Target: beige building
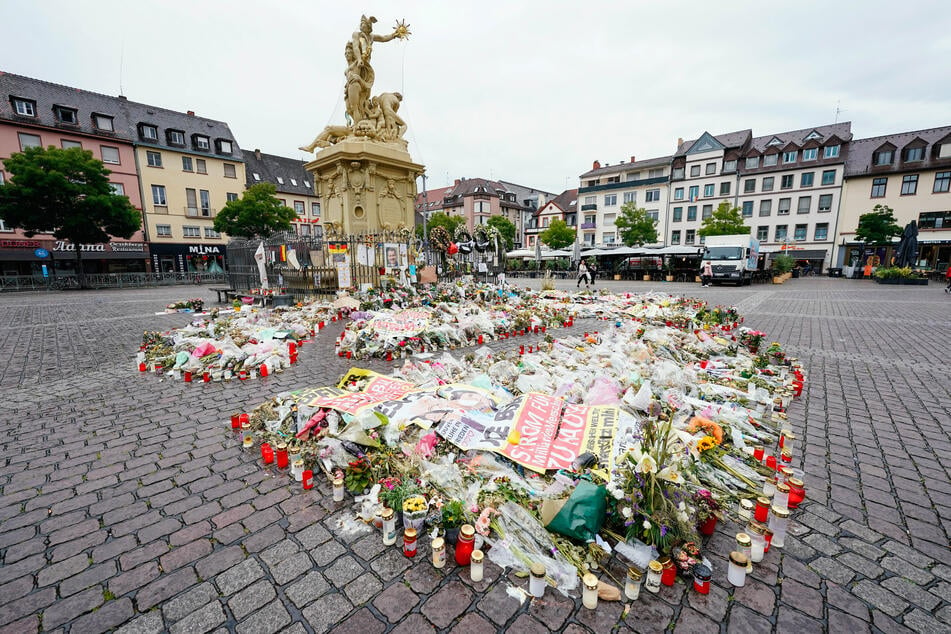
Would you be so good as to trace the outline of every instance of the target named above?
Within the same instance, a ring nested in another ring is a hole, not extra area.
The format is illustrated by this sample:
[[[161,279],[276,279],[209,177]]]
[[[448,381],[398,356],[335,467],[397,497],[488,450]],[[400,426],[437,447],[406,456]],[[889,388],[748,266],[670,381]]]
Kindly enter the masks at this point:
[[[215,216],[228,200],[237,199],[243,190],[245,182],[245,166],[241,151],[226,123],[196,116],[193,112],[183,113],[126,101],[124,105],[135,141],[135,150],[141,185],[146,238],[149,242],[153,272],[217,272],[225,267],[227,237],[215,231],[212,224]]]
[[[253,151],[245,153],[246,183],[247,187],[263,182],[272,183],[276,190],[275,195],[283,205],[293,209],[297,216],[294,225],[294,230],[297,235],[323,237],[320,200],[315,194],[311,176],[304,167],[305,162],[301,160],[262,153],[258,148]]]
[[[845,182],[838,222],[835,260],[838,266],[863,266],[869,256],[877,255],[882,262],[888,262],[894,248],[869,248],[854,238],[860,215],[871,212],[877,203],[891,208],[898,223],[903,228],[911,221],[917,222],[919,247],[918,265],[945,269],[951,260],[951,126],[899,133],[852,141],[845,169]]]

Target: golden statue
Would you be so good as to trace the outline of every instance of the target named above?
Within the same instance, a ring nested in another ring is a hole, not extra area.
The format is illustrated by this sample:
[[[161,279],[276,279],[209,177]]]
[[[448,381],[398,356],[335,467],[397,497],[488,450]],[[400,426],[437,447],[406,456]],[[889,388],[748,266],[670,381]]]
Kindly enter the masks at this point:
[[[386,42],[396,39],[406,39],[410,36],[409,26],[403,21],[397,21],[391,34],[379,35],[372,32],[373,24],[377,22],[375,17],[363,15],[361,19],[359,28],[345,45],[345,59],[348,67],[345,72],[346,82],[344,93],[347,119],[347,125],[329,125],[309,144],[299,148],[306,152],[313,152],[317,147],[326,148],[350,137],[362,137],[369,140],[387,143],[395,143],[406,149],[406,142],[403,138],[406,128],[405,121],[396,114],[402,99],[401,93],[383,93],[375,97],[371,97],[375,73],[370,63],[373,42]]]

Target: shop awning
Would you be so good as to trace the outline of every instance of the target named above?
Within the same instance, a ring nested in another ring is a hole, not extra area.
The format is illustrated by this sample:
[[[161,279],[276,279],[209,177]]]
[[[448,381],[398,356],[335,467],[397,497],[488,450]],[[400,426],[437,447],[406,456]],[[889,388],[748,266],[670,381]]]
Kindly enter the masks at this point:
[[[789,249],[784,252],[779,250],[770,251],[772,255],[776,255],[780,253],[784,253],[796,260],[818,260],[826,258],[827,249],[815,249],[814,250],[804,249],[797,250]]]

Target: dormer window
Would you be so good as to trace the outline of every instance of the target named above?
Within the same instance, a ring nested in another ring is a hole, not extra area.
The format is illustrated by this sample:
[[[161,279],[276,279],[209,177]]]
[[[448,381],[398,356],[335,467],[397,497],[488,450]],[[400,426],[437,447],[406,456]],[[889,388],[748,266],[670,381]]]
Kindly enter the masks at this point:
[[[20,116],[36,117],[36,101],[14,97],[11,100],[15,113]]]
[[[796,162],[798,155],[798,150],[791,151],[787,151],[783,153],[783,163],[791,163]]]
[[[108,131],[110,132],[114,131],[113,117],[105,114],[93,113],[92,118],[94,126],[99,130]]]
[[[904,153],[905,154],[904,159],[905,162],[914,162],[923,160],[924,156],[924,147],[915,147],[913,148],[907,148]]]
[[[183,147],[185,146],[185,134],[182,130],[167,129],[166,131],[168,145]]]
[[[276,179],[278,183],[279,184],[283,185],[284,183],[283,177],[277,176]]]
[[[888,149],[884,150],[879,150],[873,154],[873,165],[879,166],[890,165],[892,164],[894,158],[894,154],[893,150]]]
[[[158,139],[158,131],[156,126],[150,124],[140,123],[139,126],[139,134],[141,139],[156,142]]]
[[[217,153],[222,154],[232,154],[233,151],[231,142],[227,140],[223,139],[216,139],[216,147]]]
[[[838,158],[840,150],[840,145],[833,145],[824,147],[824,158]]]
[[[193,134],[192,139],[193,147],[197,150],[204,151],[208,151],[210,148],[210,141],[209,137],[201,135]]]
[[[298,186],[296,179],[292,178],[290,180],[292,186]]]
[[[58,105],[54,105],[53,110],[57,120],[61,123],[76,125],[78,122],[77,113],[77,109]]]

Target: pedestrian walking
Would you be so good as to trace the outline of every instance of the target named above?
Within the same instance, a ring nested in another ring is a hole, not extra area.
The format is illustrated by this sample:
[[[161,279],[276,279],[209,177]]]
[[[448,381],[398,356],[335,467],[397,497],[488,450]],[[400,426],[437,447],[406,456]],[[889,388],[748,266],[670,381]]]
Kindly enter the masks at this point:
[[[701,281],[702,287],[708,287],[711,285],[713,276],[712,266],[710,261],[705,261],[703,264],[701,274]]]
[[[578,274],[578,278],[576,288],[580,288],[580,285],[583,281],[587,290],[590,288],[590,272],[586,263],[583,259],[579,261]]]
[[[594,287],[597,273],[597,269],[596,262],[592,261],[589,265],[589,276],[590,284]]]
[[[946,272],[946,276],[947,284],[945,290],[946,293],[951,293],[951,266],[950,264]]]

